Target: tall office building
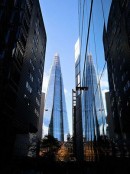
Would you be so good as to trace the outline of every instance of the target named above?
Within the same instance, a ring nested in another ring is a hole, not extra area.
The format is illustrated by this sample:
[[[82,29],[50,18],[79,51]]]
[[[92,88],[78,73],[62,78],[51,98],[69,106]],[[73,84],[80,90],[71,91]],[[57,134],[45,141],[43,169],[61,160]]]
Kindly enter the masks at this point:
[[[49,134],[61,141],[64,141],[66,137],[69,132],[68,127],[68,121],[67,116],[65,99],[63,82],[61,70],[59,55],[56,53],[54,57],[54,62],[51,71],[48,87],[45,104],[44,118],[43,121],[43,133],[44,135]]]
[[[74,131],[74,137],[76,140],[77,157],[80,161],[84,158],[85,152],[83,151],[85,143],[87,143],[91,142],[95,140],[98,140],[99,136],[104,134],[104,128],[106,123],[103,103],[101,91],[100,86],[97,82],[97,77],[93,61],[92,56],[91,54],[87,55],[87,58],[85,64],[84,78],[81,84],[81,76],[80,55],[80,45],[79,38],[75,45],[75,69],[76,75],[75,73],[76,81],[76,114],[74,113],[76,118],[72,120],[76,123],[72,123],[74,124],[74,128],[73,133]]]
[[[103,37],[105,54],[105,58],[107,62],[108,75],[110,90],[110,99],[112,116],[114,120],[114,129],[116,136],[117,139],[130,139],[130,2],[127,0],[123,0],[125,1],[119,0],[120,1],[113,0],[111,6],[108,21],[107,27],[104,26],[104,30]]]
[[[0,68],[0,135],[1,143],[2,147],[0,149],[3,161],[4,161],[4,157],[11,156],[13,147],[16,142],[20,142],[23,140],[23,143],[27,137],[27,135],[25,139],[23,134],[27,134],[30,132],[37,132],[38,128],[38,122],[39,118],[40,106],[42,83],[43,76],[45,55],[46,45],[46,34],[41,12],[39,2],[38,0],[2,0],[0,3]]]
[[[105,65],[103,47],[102,34],[104,23],[107,24],[108,15],[111,3],[111,0],[104,1],[98,0],[94,1],[90,1],[86,0],[82,1],[78,0],[78,9],[79,35],[79,39],[80,49],[78,58],[75,65],[76,69],[76,90],[76,95],[77,99],[76,104],[76,129],[77,127],[76,137],[77,141],[76,142],[78,159],[83,159],[82,155],[84,150],[84,154],[88,154],[88,151],[85,152],[83,145],[85,141],[91,143],[88,143],[89,149],[93,151],[92,147],[93,139],[97,139],[99,134],[103,133],[101,118],[104,114],[104,109],[103,107],[101,93],[99,89],[102,84],[101,82],[103,77],[103,73],[105,68]],[[95,71],[92,62],[95,64],[98,77],[97,85],[97,89],[95,92],[95,88],[96,84],[95,82],[96,76]],[[93,57],[93,61],[90,61],[90,54],[89,56],[90,50]],[[88,96],[90,96],[94,99],[89,102]],[[95,94],[95,99],[92,97],[93,90]],[[100,102],[96,102],[96,98],[100,98]],[[87,119],[89,114],[91,119],[84,121]],[[97,117],[93,117],[93,115],[97,115]],[[93,73],[90,73],[92,68]],[[94,86],[94,90],[91,87]],[[81,125],[83,125],[83,130],[81,126]],[[80,153],[81,151],[81,155],[79,155]],[[93,83],[92,81],[93,78]],[[88,86],[88,91],[87,89]],[[96,131],[95,129],[96,126]],[[85,137],[83,138],[80,137]]]

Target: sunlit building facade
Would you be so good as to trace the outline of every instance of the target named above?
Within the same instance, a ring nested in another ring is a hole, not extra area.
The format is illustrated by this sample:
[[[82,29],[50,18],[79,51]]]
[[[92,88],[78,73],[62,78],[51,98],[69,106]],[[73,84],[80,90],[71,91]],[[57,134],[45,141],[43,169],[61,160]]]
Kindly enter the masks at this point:
[[[49,134],[53,136],[59,140],[60,141],[64,141],[69,131],[68,128],[68,123],[66,107],[64,89],[62,75],[61,71],[60,60],[59,55],[56,53],[54,57],[54,62],[51,71],[48,87],[45,104],[44,118],[43,121],[43,136],[47,134]]]

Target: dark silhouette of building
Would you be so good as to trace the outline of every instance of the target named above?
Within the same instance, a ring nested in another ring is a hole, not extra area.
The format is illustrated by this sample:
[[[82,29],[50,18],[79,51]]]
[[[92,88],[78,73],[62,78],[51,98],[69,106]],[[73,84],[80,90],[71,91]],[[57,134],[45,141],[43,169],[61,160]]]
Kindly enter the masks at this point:
[[[110,92],[106,92],[105,94],[106,104],[107,116],[106,121],[108,125],[107,129],[108,135],[110,139],[114,139],[115,136],[114,131],[113,121],[111,109],[110,96]]]
[[[107,62],[108,75],[110,90],[110,99],[112,116],[114,120],[114,130],[118,139],[130,139],[130,1],[126,0],[113,0],[111,6],[108,20],[107,29],[104,25],[103,42],[104,42],[105,58]]]
[[[25,142],[27,143],[25,144],[29,144],[29,148],[27,148],[27,154],[25,150],[24,149],[25,155],[26,155],[30,157],[32,157],[36,158],[39,154],[40,147],[40,143],[42,138],[43,130],[42,132],[43,120],[44,105],[45,99],[45,93],[42,92],[40,104],[40,113],[38,127],[38,131],[35,133],[30,133],[29,135],[27,134],[29,138],[28,139],[26,138],[28,142],[29,143]]]
[[[80,89],[81,87],[81,81],[80,76],[81,76],[80,72],[81,74],[80,63],[80,48],[79,39],[78,39],[75,45],[75,79],[76,83],[75,81],[76,89],[78,89],[74,92],[76,92],[75,96],[76,100],[75,106],[72,107],[74,107],[73,118],[74,123],[72,124],[74,125],[73,128],[74,144],[75,147],[74,148],[75,153],[76,157],[79,161],[82,161],[84,158],[84,154],[83,139],[82,122],[82,107],[81,94],[82,94]]]
[[[1,144],[0,153],[4,162],[6,158],[10,157],[13,152],[13,148],[15,140],[21,143],[21,135],[24,143],[24,133],[26,136],[29,132],[33,133],[37,132],[38,128],[38,124],[40,111],[40,105],[42,84],[44,65],[46,45],[46,34],[41,12],[39,2],[38,0],[2,0],[0,3],[0,134]]]
[[[37,135],[39,139],[42,139],[42,133],[43,119],[44,108],[45,100],[45,93],[42,92],[41,100],[40,109],[40,114],[39,123]]]

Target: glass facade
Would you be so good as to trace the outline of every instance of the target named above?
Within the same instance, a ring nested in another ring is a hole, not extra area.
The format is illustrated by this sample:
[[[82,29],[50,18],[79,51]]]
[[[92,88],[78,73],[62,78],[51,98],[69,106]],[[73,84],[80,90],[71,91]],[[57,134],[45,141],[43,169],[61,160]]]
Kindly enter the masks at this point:
[[[103,42],[103,28],[105,24],[107,26],[109,12],[112,0],[102,1],[104,0],[94,0],[96,1],[90,0],[78,1],[78,7],[79,25],[79,30],[80,50],[80,56],[81,76],[82,81],[83,79],[86,63],[87,55],[91,52],[93,56],[93,60],[95,65],[96,65],[96,70],[100,77],[105,63],[104,53]]]
[[[103,41],[103,30],[104,26],[107,26],[109,12],[111,5],[112,0],[102,1],[104,0],[78,0],[78,9],[79,31],[79,45],[80,49],[78,57],[75,62],[76,80],[76,87],[88,87],[88,90],[83,90],[83,88],[76,90],[76,98],[77,96],[76,105],[76,141],[77,155],[81,152],[80,156],[76,156],[81,160],[83,159],[82,155],[82,151],[84,151],[84,159],[88,154],[88,146],[91,147],[91,155],[93,152],[93,147],[91,143],[90,144],[87,142],[93,142],[93,140],[98,139],[99,135],[104,135],[106,132],[106,108],[104,108],[105,104],[105,92],[109,90],[108,79],[107,69],[104,52]],[[82,136],[82,142],[80,141]]]
[[[49,81],[47,93],[46,97],[45,108],[44,116],[43,121],[43,135],[49,134],[52,135],[60,141],[64,141],[65,140],[68,133],[69,133],[68,124],[67,114],[66,107],[63,82],[62,76],[60,63],[59,56],[58,54],[55,54],[54,59],[54,63],[52,67]]]
[[[97,77],[94,64],[93,63],[92,55],[88,55],[87,58],[86,62],[85,77],[83,82],[83,86],[87,86],[88,88],[88,90],[82,92],[82,117],[83,133],[83,137],[88,141],[94,140],[94,138],[98,139],[97,138],[104,133],[105,116],[104,109],[101,92],[100,86],[97,85]]]

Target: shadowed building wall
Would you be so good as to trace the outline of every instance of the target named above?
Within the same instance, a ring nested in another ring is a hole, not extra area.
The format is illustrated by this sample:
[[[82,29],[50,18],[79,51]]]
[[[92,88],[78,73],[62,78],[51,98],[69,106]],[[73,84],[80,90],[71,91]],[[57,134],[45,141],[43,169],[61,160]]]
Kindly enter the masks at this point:
[[[10,158],[12,153],[14,144],[21,144],[22,138],[24,145],[29,132],[37,132],[38,126],[40,107],[41,94],[44,65],[46,45],[46,34],[41,12],[39,2],[38,0],[2,0],[0,3],[0,40],[0,105],[0,128],[1,150],[2,159],[6,158]]]
[[[105,54],[105,58],[107,62],[108,76],[109,80],[110,92],[110,99],[112,116],[114,121],[114,130],[117,138],[119,138],[130,139],[130,85],[130,2],[126,0],[122,1],[122,0],[117,1],[113,0],[111,6],[108,21],[107,27],[104,26],[104,30],[103,37]]]

